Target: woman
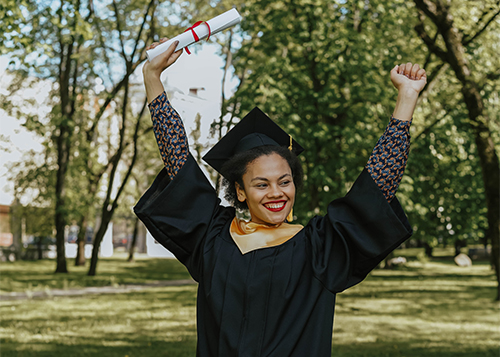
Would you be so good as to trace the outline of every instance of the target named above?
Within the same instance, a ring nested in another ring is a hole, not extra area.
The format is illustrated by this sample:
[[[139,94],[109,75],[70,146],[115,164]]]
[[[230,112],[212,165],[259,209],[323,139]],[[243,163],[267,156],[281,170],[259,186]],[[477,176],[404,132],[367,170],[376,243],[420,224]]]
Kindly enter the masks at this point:
[[[255,109],[234,128],[204,158],[226,178],[226,195],[236,207],[248,207],[251,219],[248,223],[235,218],[235,208],[222,206],[214,190],[189,153],[182,122],[167,100],[160,79],[161,72],[177,60],[182,51],[174,52],[175,43],[168,51],[143,67],[145,85],[156,136],[165,167],[136,206],[135,211],[158,242],[173,252],[199,284],[197,303],[197,356],[330,356],[335,298],[335,294],[357,284],[391,252],[410,236],[412,232],[403,211],[394,195],[405,167],[409,144],[409,127],[418,95],[426,83],[425,71],[410,63],[397,66],[391,71],[391,79],[398,91],[397,103],[389,125],[374,150],[365,168],[347,195],[330,203],[324,217],[315,217],[304,227],[286,222],[294,204],[296,188],[301,183],[301,170],[292,151],[300,151],[298,144],[281,131],[259,110]]]

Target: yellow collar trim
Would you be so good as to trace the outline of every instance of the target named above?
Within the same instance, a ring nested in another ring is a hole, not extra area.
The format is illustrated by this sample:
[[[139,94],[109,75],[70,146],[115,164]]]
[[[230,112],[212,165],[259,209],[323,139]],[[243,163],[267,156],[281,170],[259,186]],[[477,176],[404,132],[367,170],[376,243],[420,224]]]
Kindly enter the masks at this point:
[[[239,220],[235,217],[232,222],[230,228],[230,234],[233,240],[243,255],[254,250],[270,247],[278,246],[289,240],[304,228],[299,224],[292,224],[284,223],[274,226],[269,226],[252,222],[248,222],[243,220]]]

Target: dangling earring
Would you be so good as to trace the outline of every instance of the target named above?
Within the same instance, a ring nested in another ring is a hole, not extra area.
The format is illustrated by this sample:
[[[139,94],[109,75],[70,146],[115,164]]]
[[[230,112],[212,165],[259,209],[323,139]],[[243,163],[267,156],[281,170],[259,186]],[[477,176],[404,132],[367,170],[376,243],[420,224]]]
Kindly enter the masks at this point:
[[[293,221],[293,206],[292,208],[286,219],[288,223]],[[290,139],[288,150],[291,151],[293,150],[293,139],[291,135],[289,135],[289,139]]]

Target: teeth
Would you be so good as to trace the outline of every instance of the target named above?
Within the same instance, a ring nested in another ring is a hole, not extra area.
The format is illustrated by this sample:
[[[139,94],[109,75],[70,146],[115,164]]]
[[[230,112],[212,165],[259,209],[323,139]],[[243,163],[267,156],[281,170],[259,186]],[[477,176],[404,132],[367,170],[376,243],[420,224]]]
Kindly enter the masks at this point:
[[[284,201],[283,203],[276,203],[266,204],[265,206],[272,209],[277,209],[281,208],[285,205]]]

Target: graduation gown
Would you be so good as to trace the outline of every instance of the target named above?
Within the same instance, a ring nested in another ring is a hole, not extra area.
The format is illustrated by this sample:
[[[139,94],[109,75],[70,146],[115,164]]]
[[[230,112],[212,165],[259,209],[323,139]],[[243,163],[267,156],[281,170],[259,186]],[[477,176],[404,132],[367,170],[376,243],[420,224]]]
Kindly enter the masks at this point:
[[[235,215],[235,208],[222,206],[212,186],[191,155],[172,181],[163,169],[135,207],[136,213],[156,240],[172,252],[187,268],[192,277],[199,283],[197,299],[197,356],[279,356],[330,356],[335,299],[336,294],[358,283],[392,251],[411,235],[411,228],[396,197],[389,204],[365,168],[347,195],[330,203],[325,217],[316,216],[296,235],[282,245],[255,250],[243,255],[231,238],[229,227]]]

